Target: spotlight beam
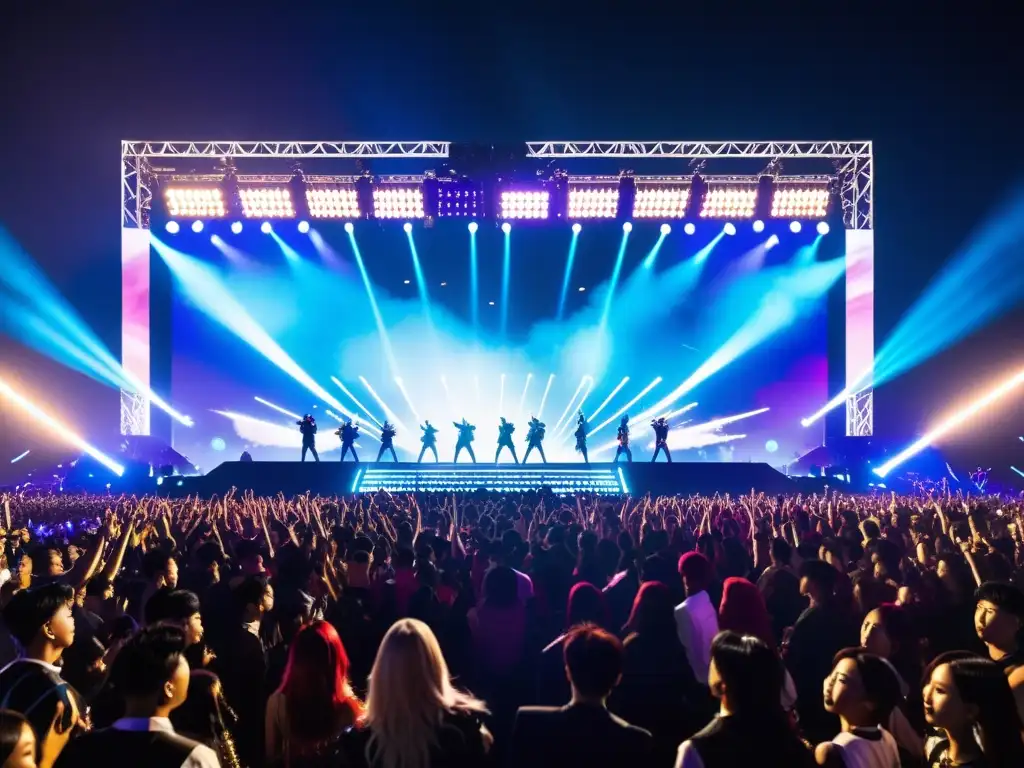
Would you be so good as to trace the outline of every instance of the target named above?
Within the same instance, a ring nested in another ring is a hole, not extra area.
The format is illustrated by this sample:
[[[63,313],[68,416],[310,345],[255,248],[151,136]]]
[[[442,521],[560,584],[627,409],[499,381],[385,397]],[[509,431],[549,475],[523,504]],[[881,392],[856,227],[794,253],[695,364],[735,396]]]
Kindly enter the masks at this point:
[[[511,235],[509,230],[504,233],[503,250],[502,281],[501,303],[500,314],[500,329],[502,338],[507,337],[507,332],[509,308],[509,299],[511,275]]]
[[[556,320],[560,321],[563,317],[574,262],[578,244],[579,232],[573,231],[567,257],[565,269],[556,316]]]
[[[624,228],[612,274],[609,282],[600,321],[600,327],[602,330],[607,327],[607,323],[610,316],[612,304],[622,270],[628,241],[631,229]]]
[[[506,377],[505,373],[501,373],[500,378],[499,401],[498,407],[498,411],[499,415],[504,415],[504,404],[505,382]]]
[[[375,433],[372,428],[367,423],[362,421],[356,414],[351,417],[344,417],[340,416],[329,409],[325,409],[325,413],[340,423],[344,423],[347,418],[351,418],[353,424],[357,426],[364,431],[363,434],[368,437],[379,442],[381,439],[380,435]]]
[[[587,435],[588,439],[598,431],[617,419],[639,401],[662,381],[662,377],[658,376],[634,397],[607,419],[592,429]]]
[[[61,438],[93,458],[120,478],[124,472],[124,467],[97,448],[88,443],[63,423],[26,398],[15,390],[4,380],[0,377],[0,394],[4,395],[15,405],[34,418],[38,422],[48,427]]]
[[[588,376],[583,376],[569,401],[552,429],[552,433],[557,433],[565,420],[577,398],[583,389],[591,378]]]
[[[389,408],[376,391],[364,376],[357,377],[373,398],[382,409],[386,415],[388,419],[392,420],[396,427],[400,427],[407,432],[407,428],[401,420],[393,410]]]
[[[288,416],[297,420],[301,420],[302,416],[297,413],[288,410],[282,407],[272,403],[258,396],[254,396],[254,400],[284,415]]]
[[[475,335],[478,330],[479,326],[479,286],[478,263],[478,252],[476,231],[470,230],[470,311],[473,330]]]
[[[14,464],[25,458],[30,454],[30,449],[26,450],[22,453],[10,460],[10,464]]]
[[[405,400],[406,404],[416,421],[417,425],[423,422],[422,420],[413,404],[401,378],[399,377],[395,377],[395,384],[399,389]]]
[[[368,416],[371,421],[379,427],[382,427],[382,422],[376,418],[362,402],[335,376],[331,376],[331,381],[343,391],[356,405],[359,408]]]
[[[630,378],[629,376],[625,376],[608,395],[590,416],[589,420],[595,419],[600,412],[604,409],[625,385],[629,382]]]
[[[433,329],[433,321],[429,293],[424,273],[419,258],[412,230],[410,229],[406,234],[409,246],[415,274],[419,294],[423,307],[424,314],[429,326]]]
[[[386,328],[383,317],[376,299],[372,284],[353,230],[347,233],[350,243],[368,298],[386,359],[392,376],[398,375],[399,371],[389,335]]]
[[[518,409],[516,415],[516,421],[520,420],[523,412],[527,394],[533,375],[530,371],[527,375],[519,402]]]
[[[555,373],[550,373],[536,414],[536,419],[540,419],[553,382],[555,378]]]

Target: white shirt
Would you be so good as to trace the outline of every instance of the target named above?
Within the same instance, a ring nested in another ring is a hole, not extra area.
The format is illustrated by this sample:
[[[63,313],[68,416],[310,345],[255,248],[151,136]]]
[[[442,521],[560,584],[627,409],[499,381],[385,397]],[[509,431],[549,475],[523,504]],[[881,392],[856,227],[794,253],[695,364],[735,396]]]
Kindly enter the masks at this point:
[[[901,763],[897,745],[893,736],[881,727],[871,729],[858,729],[854,732],[842,732],[833,739],[832,743],[837,749],[846,768],[899,768]]]
[[[112,727],[116,730],[133,732],[146,731],[159,731],[174,734],[173,726],[168,718],[154,717],[152,718],[123,718],[115,722]],[[182,768],[221,768],[219,759],[212,749],[202,744],[197,744],[182,764]]]
[[[679,639],[686,651],[689,663],[698,682],[707,685],[710,662],[711,643],[718,631],[718,620],[717,613],[706,591],[701,591],[683,601],[674,611]]]

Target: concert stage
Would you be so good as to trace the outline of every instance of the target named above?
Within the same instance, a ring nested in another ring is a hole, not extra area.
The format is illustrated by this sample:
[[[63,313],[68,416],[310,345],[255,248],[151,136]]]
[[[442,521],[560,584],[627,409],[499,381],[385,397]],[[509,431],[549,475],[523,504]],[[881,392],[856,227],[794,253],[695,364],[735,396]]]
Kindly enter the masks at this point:
[[[513,492],[549,487],[559,493],[590,491],[605,494],[627,493],[636,496],[649,492],[655,495],[734,493],[749,493],[752,488],[769,493],[795,492],[798,488],[792,480],[765,463],[706,462],[591,464],[479,464],[347,463],[325,462],[225,462],[204,476],[167,478],[160,486],[159,492],[175,495],[223,493],[234,486],[241,492],[250,490],[259,495],[316,493],[324,495],[339,495],[377,490],[382,487],[395,492],[471,491],[483,488]]]

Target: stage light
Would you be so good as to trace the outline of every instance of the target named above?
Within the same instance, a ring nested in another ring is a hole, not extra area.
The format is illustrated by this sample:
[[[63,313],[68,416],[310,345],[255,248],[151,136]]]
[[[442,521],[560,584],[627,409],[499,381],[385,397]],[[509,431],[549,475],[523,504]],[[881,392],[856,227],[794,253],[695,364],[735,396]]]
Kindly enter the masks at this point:
[[[295,213],[290,190],[286,187],[240,187],[239,192],[239,197],[242,207],[244,218],[293,218]]]
[[[614,218],[617,213],[619,198],[619,186],[600,186],[587,185],[570,187],[568,199],[568,219],[583,219]]]
[[[790,223],[790,231],[795,234],[801,232],[802,228],[802,223],[798,221],[794,221]]]
[[[768,239],[765,244],[765,249],[766,251],[771,249],[778,245],[780,241],[778,236],[776,234],[772,234]]]
[[[237,221],[231,224],[231,232],[236,235],[242,233],[243,226],[241,222]]]
[[[628,233],[632,231],[632,223],[628,221],[624,222],[622,226],[623,232]]]
[[[270,222],[264,221],[261,225],[260,229],[263,234],[270,234],[272,231],[272,226]]]
[[[736,227],[732,222],[728,222],[724,225],[723,230],[726,235],[732,236],[736,234]]]
[[[474,234],[478,231],[478,226],[477,222],[473,221],[468,224],[468,230],[470,234]]]
[[[165,226],[166,231],[171,234],[177,234],[180,230],[180,226],[178,222],[173,220],[167,222]]]
[[[192,218],[223,218],[226,214],[226,210],[222,191],[216,187],[210,188],[167,188],[164,193],[168,214],[173,217]]]
[[[578,292],[585,292],[585,287],[581,286],[578,288]]]
[[[298,232],[302,234],[307,234],[310,230],[310,226],[309,222],[305,221],[300,221],[297,226]]]
[[[766,442],[765,446],[765,450],[769,453],[774,453],[778,451],[779,447],[778,442],[775,440],[771,439]]]
[[[507,235],[510,234],[511,230],[511,224],[507,222],[506,222],[502,224],[501,228],[503,232]]]
[[[704,198],[700,214],[701,218],[723,218],[728,219],[749,218],[753,216],[756,205],[758,189],[755,185],[728,187],[709,187]]]
[[[472,182],[466,180],[438,179],[438,216],[443,217],[478,217],[482,212],[481,200],[482,194]]]
[[[350,222],[346,222],[344,226],[345,232],[351,235],[354,231],[354,225]]]
[[[495,302],[493,301],[489,301],[488,304],[490,306],[494,306],[495,304]]]
[[[671,226],[666,223],[661,225],[660,230],[661,235],[667,236],[671,231]]]
[[[827,185],[813,187],[784,186],[776,188],[773,193],[771,216],[775,218],[823,218],[827,213],[830,194]]]
[[[577,222],[572,225],[572,231],[574,235],[579,235],[582,229],[582,225]]]
[[[226,450],[226,443],[224,439],[219,437],[214,437],[211,441],[211,449],[220,452]]]
[[[194,233],[201,233],[203,229],[203,221],[197,220],[192,223],[191,228]]]
[[[755,233],[760,233],[764,231],[765,225],[762,220],[758,219],[753,222],[752,228]]]
[[[384,185],[373,188],[374,217],[384,219],[405,218],[421,219],[425,216],[424,207],[423,192],[421,188],[390,185]]]
[[[829,224],[823,221],[817,223],[816,229],[819,235],[824,236],[828,234],[830,230]]]
[[[547,219],[549,214],[550,200],[550,193],[545,190],[506,190],[501,193],[500,202],[500,217],[506,219]]]
[[[690,235],[695,234],[695,225],[691,222],[689,222],[684,225],[684,230],[685,234]]]
[[[314,218],[331,218],[356,219],[361,217],[357,189],[352,185],[344,186],[320,187],[307,187],[305,195],[310,216]]]
[[[405,279],[403,282],[403,284],[407,285],[410,284],[411,281],[409,279]]]
[[[635,194],[632,214],[632,218],[684,218],[689,200],[689,188],[657,185],[637,186]]]
[[[403,230],[406,234],[410,234],[412,231],[412,225],[410,222],[406,222],[403,226]]]
[[[22,453],[10,460],[10,464],[14,464],[27,457],[30,453],[30,449],[26,450]]]

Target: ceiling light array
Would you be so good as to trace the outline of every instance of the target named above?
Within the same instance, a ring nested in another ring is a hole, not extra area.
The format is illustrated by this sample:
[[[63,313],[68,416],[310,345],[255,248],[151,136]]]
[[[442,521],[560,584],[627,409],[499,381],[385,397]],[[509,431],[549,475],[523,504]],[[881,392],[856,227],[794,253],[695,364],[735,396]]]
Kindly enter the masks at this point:
[[[568,193],[568,218],[572,220],[581,219],[615,218],[618,210],[619,196],[619,188],[615,186],[601,186],[588,185],[584,186],[571,186]]]
[[[251,187],[253,188],[239,188],[239,199],[241,204],[243,216],[247,218],[294,218],[295,211],[291,196],[291,191],[286,187]]]
[[[210,188],[167,188],[164,193],[168,214],[173,217],[200,218],[222,218],[226,216],[226,208],[222,191],[218,186]]]
[[[689,201],[690,191],[688,187],[678,186],[646,185],[637,187],[634,200],[633,213],[633,218],[662,218],[679,219],[685,217]]]

